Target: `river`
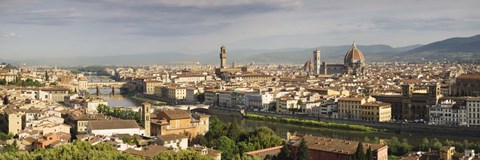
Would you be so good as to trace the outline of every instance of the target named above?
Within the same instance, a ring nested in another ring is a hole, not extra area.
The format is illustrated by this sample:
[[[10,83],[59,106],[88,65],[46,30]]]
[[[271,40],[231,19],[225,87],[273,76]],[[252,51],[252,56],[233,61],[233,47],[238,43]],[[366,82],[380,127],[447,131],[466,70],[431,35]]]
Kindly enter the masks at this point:
[[[265,126],[273,130],[282,137],[286,138],[287,132],[293,133],[308,134],[316,136],[326,137],[360,141],[367,137],[372,140],[376,137],[383,139],[389,139],[395,135],[400,141],[405,138],[410,144],[415,145],[419,145],[422,141],[423,138],[433,139],[434,138],[438,138],[442,142],[446,139],[458,141],[469,140],[467,141],[480,143],[480,137],[462,137],[438,135],[435,135],[435,133],[429,134],[408,134],[402,133],[398,134],[389,132],[372,132],[354,131],[344,130],[302,126],[280,123],[276,122],[264,121],[248,119],[244,119],[240,117],[237,117],[239,124],[245,128],[249,129],[253,129],[257,127]],[[141,105],[141,102],[136,101],[132,99],[125,95],[117,94],[111,94],[111,88],[100,88],[100,96],[109,102],[109,106],[135,107]],[[224,122],[230,122],[234,119],[232,116],[215,115]],[[90,89],[89,92],[91,94],[96,94],[96,89]],[[115,93],[120,93],[120,89],[115,89]]]
[[[473,142],[480,143],[480,137],[459,137],[453,136],[435,135],[435,133],[429,134],[408,134],[402,133],[398,134],[389,132],[371,132],[355,131],[335,129],[322,128],[314,127],[308,127],[275,122],[256,120],[249,119],[245,119],[237,117],[239,124],[245,128],[249,129],[253,129],[257,127],[265,126],[272,129],[281,137],[286,138],[287,132],[293,133],[306,134],[317,136],[350,140],[361,141],[367,136],[372,141],[376,136],[380,139],[389,139],[395,135],[401,142],[405,138],[412,145],[419,145],[422,141],[423,138],[427,138],[430,140],[434,138],[438,138],[443,143],[445,139],[459,141],[468,140],[469,142]],[[230,122],[234,119],[233,116],[215,115],[223,122]]]
[[[134,100],[129,97],[125,95],[120,94],[120,89],[115,89],[115,94],[112,94],[112,92],[111,88],[107,88],[109,87],[105,88],[99,88],[100,94],[99,92],[99,96],[108,102],[109,106],[120,107],[133,107],[140,106],[141,104],[141,102]],[[96,94],[96,89],[89,89],[89,93],[92,95]]]

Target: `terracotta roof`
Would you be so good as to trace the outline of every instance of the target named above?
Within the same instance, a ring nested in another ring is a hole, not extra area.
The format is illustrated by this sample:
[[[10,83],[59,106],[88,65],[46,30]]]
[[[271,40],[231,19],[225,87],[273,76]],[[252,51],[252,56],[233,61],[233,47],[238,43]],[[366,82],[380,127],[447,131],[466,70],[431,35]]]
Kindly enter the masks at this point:
[[[461,74],[461,75],[456,78],[460,79],[480,79],[480,74]]]
[[[325,152],[330,152],[334,153],[350,155],[355,153],[359,142],[355,141],[350,141],[338,139],[319,137],[305,135],[307,136],[303,136],[307,144],[309,149],[313,150],[317,150]],[[373,150],[371,151],[376,151],[381,148],[386,147],[386,145],[363,143],[363,147],[365,153],[369,147]],[[298,141],[293,142],[292,146],[297,147],[300,145],[300,139],[296,140]]]
[[[258,150],[248,152],[244,153],[248,155],[264,157],[268,155],[277,155],[280,151],[283,146],[278,146],[274,147]]]
[[[158,136],[158,138],[164,141],[169,141],[173,140],[184,139],[188,138],[188,136],[177,134],[165,134],[167,135],[162,135]]]
[[[361,106],[364,106],[377,107],[390,106],[392,105],[388,103],[366,103]]]
[[[345,98],[340,98],[339,101],[360,101],[364,99],[363,97],[343,97]]]
[[[169,148],[163,146],[157,145],[152,145],[145,147],[143,150],[139,151],[132,149],[128,149],[123,152],[139,156],[152,158],[162,152],[163,152],[169,151]]]
[[[187,111],[178,109],[173,109],[175,110],[164,110],[162,111],[163,115],[168,116],[165,118],[171,119],[169,120],[182,119],[189,119],[191,117],[189,113]]]
[[[89,124],[92,130],[100,130],[115,129],[119,129],[136,128],[140,128],[140,127],[136,122],[135,120],[112,120],[110,121],[93,121],[89,122]]]
[[[348,51],[347,52],[344,59],[344,63],[357,62],[357,61],[364,62],[365,62],[365,59],[363,53],[356,47],[355,42],[352,46],[352,48]]]

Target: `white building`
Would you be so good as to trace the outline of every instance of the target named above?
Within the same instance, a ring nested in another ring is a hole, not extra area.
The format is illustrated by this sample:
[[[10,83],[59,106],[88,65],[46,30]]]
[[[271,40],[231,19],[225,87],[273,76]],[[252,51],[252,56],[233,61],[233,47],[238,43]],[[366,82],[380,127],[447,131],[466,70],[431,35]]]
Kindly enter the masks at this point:
[[[318,117],[331,118],[338,118],[338,114],[336,114],[338,110],[338,105],[334,103],[329,103],[327,104],[323,104],[319,106],[312,107],[311,112],[308,114],[310,115]]]
[[[218,101],[218,94],[216,90],[207,90],[204,92],[205,98],[204,104],[206,105],[209,105],[216,106]]]
[[[429,122],[436,125],[466,125],[467,123],[467,110],[465,106],[460,105],[455,102],[450,100],[445,100],[447,101],[442,101],[440,104],[432,106],[429,109]]]
[[[274,97],[272,94],[266,93],[259,94],[257,93],[249,93],[245,94],[245,105],[247,108],[251,108],[258,109],[264,111],[268,110],[274,103]]]
[[[108,106],[108,102],[103,100],[100,100],[96,99],[98,100],[94,100],[88,101],[86,102],[85,105],[87,108],[87,113],[92,113],[90,114],[97,113],[97,107],[102,104]]]
[[[277,112],[281,112],[285,113],[289,112],[290,109],[300,109],[300,105],[298,103],[298,99],[290,98],[278,98],[276,102],[276,110]]]
[[[204,75],[199,75],[201,74],[195,75],[185,75],[179,74],[181,75],[176,75],[176,77],[172,78],[173,82],[176,83],[196,83],[212,79],[212,76]]]
[[[311,112],[313,107],[317,107],[321,106],[321,102],[302,102],[304,103],[300,104],[300,106],[303,112],[308,113],[310,113]]]
[[[114,134],[127,134],[132,135],[136,134],[140,135],[144,135],[145,131],[145,130],[138,125],[135,120],[107,120],[103,121],[94,121],[88,122],[87,127],[87,133],[91,134],[96,135],[110,136]]]
[[[221,91],[217,93],[219,94],[218,97],[219,107],[224,107],[231,108],[232,106],[232,96],[231,92],[227,91]]]
[[[171,148],[175,150],[183,150],[188,148],[188,136],[177,134],[165,134],[167,135],[162,135],[158,136],[158,138],[157,143],[166,147]]]
[[[473,125],[475,126],[480,125],[480,98],[467,98],[466,103],[467,113],[468,119],[468,123],[469,125]]]

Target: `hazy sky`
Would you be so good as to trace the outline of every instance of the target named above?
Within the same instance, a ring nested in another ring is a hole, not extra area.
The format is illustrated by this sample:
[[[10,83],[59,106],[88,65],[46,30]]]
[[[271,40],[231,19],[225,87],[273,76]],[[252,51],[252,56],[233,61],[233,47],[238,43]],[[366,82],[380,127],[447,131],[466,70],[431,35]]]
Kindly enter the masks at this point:
[[[451,37],[473,36],[480,33],[480,0],[321,0],[0,0],[0,58],[12,59],[43,56],[48,57],[59,56],[63,57],[132,54],[166,52],[176,52],[197,54],[215,51],[223,44],[229,49],[251,48],[256,49],[270,49],[296,47],[311,47],[331,45],[347,45],[354,41],[358,44],[386,44],[394,46],[402,46],[414,44],[423,44]]]

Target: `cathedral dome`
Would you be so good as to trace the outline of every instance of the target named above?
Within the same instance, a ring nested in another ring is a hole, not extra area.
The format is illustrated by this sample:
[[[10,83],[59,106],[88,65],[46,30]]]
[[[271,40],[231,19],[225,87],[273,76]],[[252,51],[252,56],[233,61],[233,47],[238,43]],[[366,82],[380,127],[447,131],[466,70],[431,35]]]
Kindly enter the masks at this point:
[[[362,63],[366,62],[363,54],[356,46],[354,42],[352,45],[352,48],[347,52],[345,56],[344,61],[345,64],[361,62]]]

